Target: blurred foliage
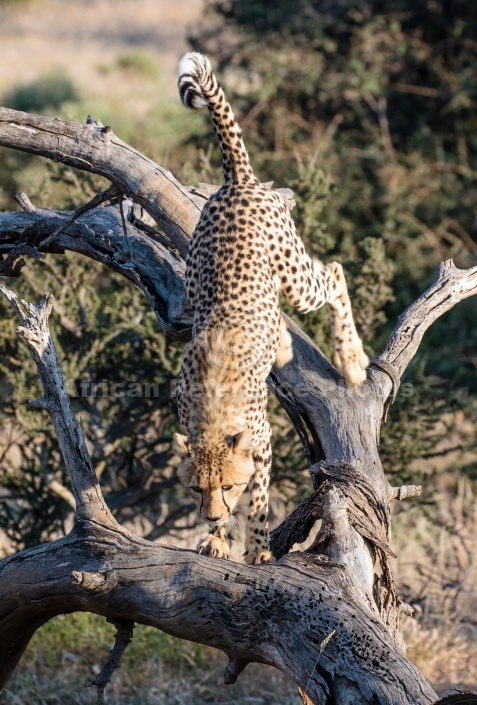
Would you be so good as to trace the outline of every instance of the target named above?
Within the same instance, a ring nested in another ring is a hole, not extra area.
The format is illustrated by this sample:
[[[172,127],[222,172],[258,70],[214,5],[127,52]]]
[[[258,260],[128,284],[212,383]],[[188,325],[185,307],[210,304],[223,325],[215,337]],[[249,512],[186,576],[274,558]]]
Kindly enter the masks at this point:
[[[78,100],[78,95],[74,84],[65,76],[59,73],[52,72],[28,84],[21,85],[15,88],[2,99],[5,107],[25,112],[47,114],[53,114],[61,108],[65,102]]]
[[[193,47],[210,55],[238,116],[258,177],[294,189],[297,204],[292,214],[310,252],[328,262],[336,258],[345,265],[356,318],[370,356],[376,355],[400,314],[433,280],[437,263],[452,256],[462,268],[476,264],[477,84],[477,22],[472,6],[462,0],[396,0],[342,0],[338,2],[207,0],[204,21],[191,40]],[[177,422],[169,388],[180,367],[181,348],[163,336],[144,300],[129,284],[92,262],[66,256],[49,257],[26,267],[22,279],[14,284],[24,299],[35,301],[48,289],[57,298],[51,322],[78,413],[84,418],[86,437],[106,495],[119,519],[134,521],[136,530],[153,538],[168,530],[163,522],[169,508],[177,519],[188,515],[188,504],[175,480],[169,440]],[[471,298],[437,321],[426,334],[417,359],[409,370],[382,434],[382,453],[386,471],[394,482],[414,478],[420,459],[426,472],[445,458],[445,447],[469,448],[473,439],[467,428],[477,417],[475,302]],[[67,482],[55,439],[44,413],[26,411],[24,401],[40,393],[33,363],[15,336],[16,324],[8,307],[0,300],[1,329],[0,394],[4,401],[3,432],[16,452],[2,457],[0,524],[19,548],[68,529],[69,506],[51,491],[51,479]],[[185,116],[178,100],[137,121],[129,118],[123,105],[97,116],[138,149],[172,170],[185,183],[220,182],[222,172],[218,147],[207,113]],[[22,154],[0,150],[0,208],[13,208],[12,195],[21,188],[41,207],[74,208],[104,187],[103,179]],[[275,400],[270,401],[270,415],[274,429],[274,485],[288,503],[297,502],[310,489],[299,439]],[[84,119],[87,112],[73,85],[48,75],[31,84],[17,87],[2,102],[13,108],[42,112],[65,111],[70,119]],[[121,53],[109,70],[153,87],[157,74],[147,51]],[[300,316],[285,306],[329,356],[331,352],[328,318],[323,310]],[[158,397],[136,396],[131,385],[158,384]],[[477,476],[475,462],[466,455],[461,468],[472,477]],[[111,394],[112,384],[122,384],[119,394]]]
[[[157,77],[158,73],[157,63],[154,56],[148,51],[136,49],[121,53],[116,60],[117,67],[125,71],[128,71],[151,78]]]
[[[14,209],[13,195],[20,190],[28,192],[31,197],[41,196],[41,205],[46,206],[46,198],[54,189],[54,185],[64,192],[69,188],[76,178],[72,171],[68,170],[64,185],[60,184],[60,169],[33,155],[0,148],[0,209]],[[21,111],[39,114],[56,115],[68,104],[75,104],[79,99],[79,94],[73,83],[65,76],[54,72],[49,73],[30,83],[17,86],[0,98],[0,102],[2,106]],[[56,197],[51,206],[56,208],[60,207],[57,202]],[[66,197],[62,194],[62,201]],[[101,181],[97,178],[96,183]]]
[[[0,0],[0,10],[1,12],[2,8],[7,8],[13,6],[18,6],[30,4],[31,0]]]

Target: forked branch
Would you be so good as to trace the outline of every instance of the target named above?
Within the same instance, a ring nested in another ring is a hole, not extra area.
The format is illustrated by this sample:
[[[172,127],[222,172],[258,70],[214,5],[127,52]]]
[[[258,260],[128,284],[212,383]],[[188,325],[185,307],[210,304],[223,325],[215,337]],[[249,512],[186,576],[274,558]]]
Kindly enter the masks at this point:
[[[375,360],[378,364],[384,362],[392,365],[399,379],[416,353],[425,332],[435,320],[454,307],[457,303],[477,293],[477,267],[464,270],[456,268],[452,260],[447,260],[438,266],[436,279],[432,286],[404,311],[399,318],[397,326],[386,342],[384,348]]]

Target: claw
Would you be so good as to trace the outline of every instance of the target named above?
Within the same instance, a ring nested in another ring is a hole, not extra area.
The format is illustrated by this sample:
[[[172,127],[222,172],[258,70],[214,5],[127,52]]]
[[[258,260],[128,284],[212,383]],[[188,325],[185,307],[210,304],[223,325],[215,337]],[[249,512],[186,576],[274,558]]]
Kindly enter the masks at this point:
[[[215,558],[225,559],[229,558],[230,549],[227,541],[219,537],[210,535],[202,542],[201,542],[197,548],[200,555],[208,555]]]

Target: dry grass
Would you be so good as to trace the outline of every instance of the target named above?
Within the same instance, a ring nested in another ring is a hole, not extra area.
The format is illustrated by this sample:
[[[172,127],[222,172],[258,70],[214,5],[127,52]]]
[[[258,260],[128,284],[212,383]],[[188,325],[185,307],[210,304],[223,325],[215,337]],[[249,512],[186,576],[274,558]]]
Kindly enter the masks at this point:
[[[187,47],[186,39],[187,29],[200,18],[202,0],[178,0],[171,2],[164,0],[98,0],[92,2],[79,2],[75,0],[33,0],[28,3],[10,3],[1,11],[0,36],[2,59],[0,66],[0,94],[18,83],[28,83],[55,68],[67,73],[89,97],[104,95],[115,98],[129,96],[134,82],[111,76],[103,68],[116,66],[117,57],[126,51],[140,48],[148,51],[157,58],[159,69],[167,74],[175,75],[177,59]],[[144,96],[144,104],[157,99],[157,95]],[[175,80],[171,89],[175,92]]]
[[[450,471],[441,479],[435,506],[431,506],[427,518],[415,503],[413,508],[404,508],[394,518],[394,546],[398,556],[394,570],[400,595],[415,608],[415,619],[408,619],[404,627],[405,641],[409,645],[408,654],[439,693],[451,692],[454,687],[477,690],[477,554],[476,550],[477,502],[470,480],[462,476],[457,479]]]
[[[114,675],[106,690],[107,702],[116,705],[202,705],[213,703],[234,703],[262,705],[291,705],[299,702],[294,684],[273,668],[253,664],[246,669],[235,686],[223,686],[223,670],[226,664],[225,656],[214,650],[171,638],[150,628],[137,627],[133,641],[123,656],[121,667]],[[43,627],[34,637],[16,674],[8,685],[2,701],[8,705],[85,705],[95,701],[94,693],[86,686],[106,662],[109,648],[113,640],[113,628],[101,618],[87,614],[76,614],[57,618]]]
[[[61,118],[82,121],[90,113],[112,127],[119,136],[170,168],[169,157],[182,133],[183,109],[177,96],[176,79],[178,59],[188,47],[186,40],[188,28],[196,23],[200,15],[203,0],[117,0],[96,0],[89,2],[74,0],[32,0],[12,3],[0,10],[0,104],[4,104],[14,87],[26,86],[50,76],[59,76],[71,82],[79,96],[79,100],[64,104],[59,112]]]

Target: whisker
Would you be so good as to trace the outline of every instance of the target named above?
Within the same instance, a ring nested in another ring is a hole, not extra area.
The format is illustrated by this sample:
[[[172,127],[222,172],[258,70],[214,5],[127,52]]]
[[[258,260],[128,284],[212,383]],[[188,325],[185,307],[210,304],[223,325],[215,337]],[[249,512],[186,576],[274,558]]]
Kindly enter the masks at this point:
[[[199,532],[202,533],[203,526],[207,524],[198,514],[198,518],[197,523],[195,529],[195,538],[197,539]]]
[[[230,516],[226,523],[228,536],[235,540],[238,538],[240,531],[240,523],[235,515],[230,515]]]

